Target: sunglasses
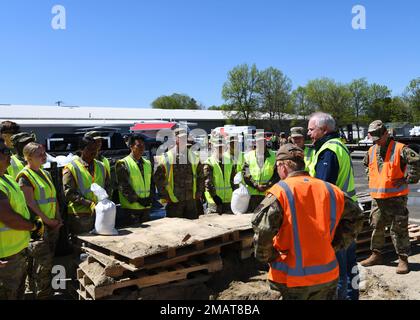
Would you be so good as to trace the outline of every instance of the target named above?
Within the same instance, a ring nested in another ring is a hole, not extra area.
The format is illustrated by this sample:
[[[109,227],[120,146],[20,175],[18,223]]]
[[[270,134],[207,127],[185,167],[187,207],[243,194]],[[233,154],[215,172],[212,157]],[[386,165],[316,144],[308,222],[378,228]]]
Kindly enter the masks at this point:
[[[12,155],[12,153],[11,149],[7,148],[1,148],[0,151],[2,154],[7,155]]]

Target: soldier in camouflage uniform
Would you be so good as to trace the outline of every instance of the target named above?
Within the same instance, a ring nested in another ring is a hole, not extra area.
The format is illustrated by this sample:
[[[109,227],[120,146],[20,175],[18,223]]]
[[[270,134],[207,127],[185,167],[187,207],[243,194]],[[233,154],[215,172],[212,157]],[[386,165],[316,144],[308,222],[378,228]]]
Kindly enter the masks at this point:
[[[67,223],[68,223],[72,241],[75,243],[76,239],[76,235],[89,232],[93,229],[95,221],[95,214],[94,210],[95,202],[92,201],[83,196],[81,192],[76,179],[73,175],[68,167],[63,168],[63,188],[65,199],[67,204],[73,203],[87,208],[85,212],[72,213],[68,213],[68,218]],[[93,139],[89,137],[84,137],[82,143],[82,152],[80,157],[75,157],[89,172],[92,177],[94,177],[95,167],[95,159],[97,155],[97,148]],[[110,183],[109,178],[105,169],[105,181],[104,188],[109,195]]]
[[[245,184],[250,187],[255,189],[260,192],[264,192],[268,190],[272,186],[280,180],[277,172],[275,168],[274,169],[273,174],[267,183],[260,183],[253,178],[250,167],[252,164],[248,162],[245,154],[245,159],[243,162],[242,170],[242,174]],[[260,203],[264,198],[264,195],[251,195],[248,208],[248,212],[253,212]],[[263,161],[260,163],[265,163],[268,158],[271,157],[270,152],[266,145],[266,141],[263,136],[257,136],[256,139],[258,141],[263,140],[264,152]],[[256,151],[250,151],[247,153],[254,152]],[[259,166],[261,170],[262,166]]]
[[[371,245],[372,255],[367,259],[360,263],[364,266],[371,266],[383,263],[381,252],[385,243],[385,227],[391,225],[391,236],[396,252],[399,257],[399,263],[396,272],[399,274],[404,274],[409,272],[408,259],[410,252],[410,244],[408,228],[409,213],[407,207],[407,195],[385,198],[373,198],[372,202],[371,219],[371,224],[374,229],[371,240]],[[420,155],[405,145],[399,154],[400,160],[401,171],[406,173],[404,177],[401,181],[395,181],[394,187],[398,188],[406,184],[418,182],[420,177]],[[376,120],[370,124],[368,131],[369,135],[377,146],[376,151],[377,166],[380,172],[384,165],[393,165],[389,162],[385,163],[388,148],[392,140],[386,128],[380,120]],[[368,177],[371,175],[369,171],[369,164],[371,160],[369,152],[367,152],[363,161],[365,166]]]
[[[282,232],[283,220],[284,211],[278,199],[269,191],[267,195],[255,211],[252,219],[252,223],[255,234],[254,239],[255,256],[260,262],[270,263],[275,261],[279,255],[273,245],[273,239],[277,234]],[[346,248],[353,242],[362,228],[363,224],[363,214],[357,203],[344,194],[344,210],[337,226],[331,246],[336,251]],[[280,291],[284,300],[322,300],[335,299],[337,295],[337,285],[338,279],[326,283],[312,286],[292,287],[287,287],[286,284],[270,281],[270,288]],[[309,176],[307,172],[304,171],[303,150],[296,146],[289,144],[281,146],[277,154],[277,168],[279,175],[283,181],[288,177]],[[295,168],[291,168],[287,165],[287,172],[280,172],[280,163],[286,161],[293,161]]]
[[[191,148],[191,143],[187,143],[187,134],[185,130],[181,128],[175,130],[176,142],[176,146],[171,149],[165,154],[160,156],[159,160],[155,164],[154,181],[159,194],[163,202],[166,202],[166,217],[197,219],[200,211],[197,207],[198,202],[197,199],[201,199],[204,194],[204,186],[203,165],[198,161],[196,171],[196,175],[194,175],[191,161],[187,149]],[[168,191],[168,177],[169,173],[166,168],[173,172],[173,195],[177,198],[174,202]],[[166,162],[167,157],[169,157],[169,153],[174,157],[172,164]],[[195,179],[196,185],[195,195],[193,189]],[[198,155],[196,156],[198,160]]]
[[[203,168],[204,174],[204,178],[205,190],[211,197],[214,201],[214,203],[208,203],[207,213],[211,214],[213,213],[217,213],[221,214],[226,213],[232,213],[230,203],[223,203],[222,199],[216,194],[216,189],[214,183],[213,171],[213,167],[210,163],[206,163]],[[213,143],[212,147],[213,149],[213,153],[212,157],[216,158],[222,173],[224,173],[225,169],[225,165],[224,160],[228,159],[227,153],[224,157],[224,145],[222,139],[217,142]],[[232,170],[230,176],[230,185],[234,191],[235,187],[233,180],[236,173],[236,165],[232,164]],[[231,161],[234,161],[232,154],[229,153],[229,160],[232,156]]]
[[[118,190],[121,194],[120,199],[121,202],[121,196],[125,197],[130,203],[138,203],[146,209],[133,209],[125,208],[123,209],[125,218],[121,225],[128,226],[138,223],[142,223],[150,220],[150,208],[152,204],[154,192],[153,174],[150,180],[152,181],[148,187],[150,191],[149,197],[141,198],[136,192],[130,182],[130,176],[131,174],[127,162],[123,160],[117,161],[115,168],[117,180]],[[143,154],[145,146],[143,137],[138,135],[134,135],[129,138],[128,142],[131,152],[129,156],[137,163],[141,175],[145,178],[145,171],[146,159],[143,158]],[[151,175],[153,172],[153,163],[150,163],[152,167]]]

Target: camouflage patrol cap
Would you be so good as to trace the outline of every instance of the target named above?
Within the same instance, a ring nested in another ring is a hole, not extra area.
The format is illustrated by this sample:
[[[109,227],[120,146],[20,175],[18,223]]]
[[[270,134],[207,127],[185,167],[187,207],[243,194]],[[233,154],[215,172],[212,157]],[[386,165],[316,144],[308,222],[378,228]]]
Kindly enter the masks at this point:
[[[290,129],[291,133],[291,137],[293,138],[298,137],[304,137],[304,128],[302,127],[294,127]]]
[[[287,143],[280,147],[276,155],[276,160],[294,160],[301,159],[303,162],[304,156],[304,151],[299,147],[293,144]]]
[[[368,132],[370,136],[372,141],[374,142],[380,139],[384,134],[387,130],[387,129],[381,120],[375,120],[370,124],[368,128]]]
[[[25,144],[36,141],[36,137],[35,134],[26,132],[23,132],[16,134],[11,137],[11,141],[14,146],[16,146],[19,144]]]
[[[95,140],[102,139],[101,132],[99,131],[90,131],[84,134],[85,137],[90,137],[94,139]]]

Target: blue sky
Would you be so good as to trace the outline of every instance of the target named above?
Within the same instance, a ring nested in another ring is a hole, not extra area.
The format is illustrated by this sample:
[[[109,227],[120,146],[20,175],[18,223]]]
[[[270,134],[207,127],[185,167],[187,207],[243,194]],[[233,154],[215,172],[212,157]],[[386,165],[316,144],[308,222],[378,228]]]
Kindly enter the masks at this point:
[[[229,70],[241,63],[254,63],[261,69],[272,66],[280,69],[291,78],[294,88],[318,77],[330,77],[341,82],[348,82],[355,78],[366,77],[369,81],[388,85],[396,95],[402,92],[410,80],[420,76],[420,0],[322,0],[316,1],[292,0],[155,0],[151,1],[135,0],[106,1],[90,0],[0,0],[0,103],[53,105],[56,100],[63,100],[67,105],[129,107],[148,107],[155,98],[163,94],[186,93],[207,106],[222,104],[221,91]],[[351,26],[353,5],[363,4],[367,12],[367,29],[355,31]],[[57,4],[66,7],[67,30],[52,30],[52,7]]]

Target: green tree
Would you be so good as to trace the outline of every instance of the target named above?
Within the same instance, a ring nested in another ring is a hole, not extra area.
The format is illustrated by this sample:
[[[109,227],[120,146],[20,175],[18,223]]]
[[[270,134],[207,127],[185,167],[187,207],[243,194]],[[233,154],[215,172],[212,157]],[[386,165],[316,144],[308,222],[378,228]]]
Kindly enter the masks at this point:
[[[368,101],[366,107],[366,122],[370,122],[379,119],[383,120],[385,122],[389,122],[391,117],[391,113],[390,107],[392,102],[391,93],[390,89],[386,86],[375,83],[369,86],[368,97]]]
[[[407,102],[408,103],[414,117],[414,121],[420,122],[420,77],[417,78],[412,80],[407,87],[404,94],[404,97]]]
[[[271,123],[271,127],[274,128],[278,124],[278,120],[282,120],[285,114],[289,112],[292,84],[290,79],[279,70],[270,66],[269,68],[260,72],[259,92],[261,99],[261,112],[267,114]]]
[[[203,106],[199,104],[196,100],[184,94],[179,94],[175,93],[169,96],[161,96],[152,102],[152,107],[156,109],[189,109],[196,110],[203,109]]]
[[[308,99],[307,91],[306,87],[299,86],[299,87],[292,92],[291,97],[291,105],[292,109],[296,115],[302,116],[305,121],[308,120],[309,115],[315,112],[315,107]]]
[[[309,81],[306,87],[307,98],[309,103],[314,106],[316,111],[321,111],[329,113],[334,117],[339,127],[340,126],[352,122],[351,106],[351,93],[348,86],[338,83],[331,79],[327,78],[322,78]]]
[[[351,108],[354,116],[357,129],[358,139],[360,140],[359,124],[361,119],[361,116],[365,114],[369,101],[369,85],[365,78],[357,79],[352,81],[349,85],[349,89],[351,93]]]
[[[233,68],[228,74],[228,79],[223,86],[222,92],[222,96],[228,106],[229,109],[224,110],[228,117],[235,119],[244,120],[245,124],[248,125],[251,119],[254,119],[259,111],[260,98],[259,91],[260,74],[255,64],[250,67],[248,64],[243,64]]]

